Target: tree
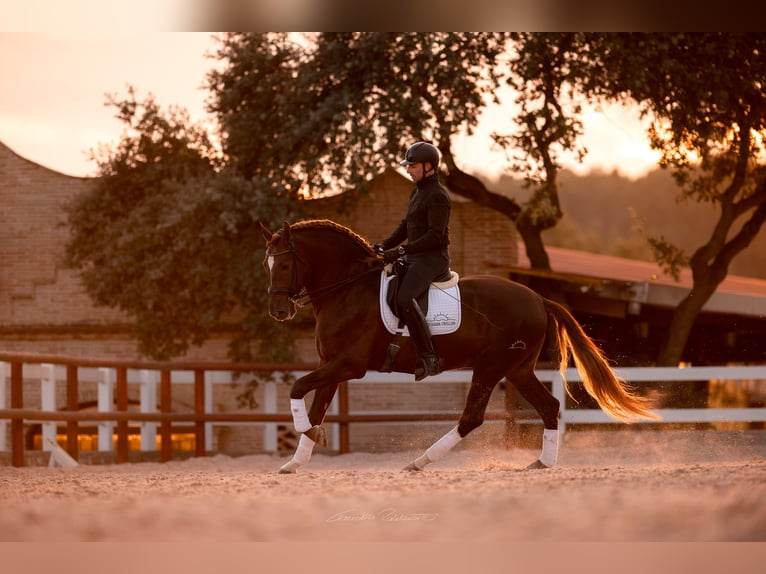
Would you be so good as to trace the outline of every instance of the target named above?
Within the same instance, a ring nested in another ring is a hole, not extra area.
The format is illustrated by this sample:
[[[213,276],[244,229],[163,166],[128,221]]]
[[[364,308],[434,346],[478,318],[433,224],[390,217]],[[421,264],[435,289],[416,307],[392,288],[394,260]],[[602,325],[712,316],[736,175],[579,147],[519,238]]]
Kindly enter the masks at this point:
[[[575,95],[575,89],[589,78],[591,64],[583,51],[582,37],[572,33],[557,34],[518,33],[510,35],[513,42],[507,82],[516,95],[514,102],[520,110],[515,119],[520,129],[516,134],[493,134],[494,140],[512,158],[508,170],[522,175],[531,193],[513,219],[524,243],[532,268],[551,269],[542,237],[543,232],[556,226],[563,216],[559,199],[559,158],[562,153],[572,153],[581,160],[587,151],[577,142],[583,130],[579,116],[582,110]],[[563,298],[557,283],[538,279],[533,285],[543,293],[560,300]]]
[[[399,159],[407,145],[416,139],[427,139],[438,143],[462,128],[475,126],[484,96],[498,82],[485,76],[504,47],[497,35],[429,33],[423,34],[365,33],[323,33],[300,41],[292,35],[251,33],[223,35],[217,58],[226,64],[208,75],[208,87],[212,96],[208,108],[220,121],[224,151],[245,175],[278,168],[297,194],[355,190]]]
[[[558,154],[570,151],[579,157],[586,151],[576,146],[581,127],[571,90],[589,74],[589,60],[582,55],[580,34],[420,33],[325,33],[301,40],[287,34],[230,34],[223,36],[217,58],[226,64],[207,77],[212,96],[209,109],[221,121],[224,152],[246,174],[273,169],[268,158],[278,158],[281,171],[290,180],[289,187],[297,196],[312,192],[363,190],[366,182],[402,157],[403,150],[416,139],[430,140],[443,152],[443,176],[451,191],[504,214],[516,224],[534,268],[550,268],[541,235],[561,218],[558,196]],[[489,189],[479,177],[461,170],[451,142],[458,133],[471,132],[488,102],[498,102],[497,89],[504,80],[517,89],[520,109],[517,134],[497,134],[496,142],[517,158],[508,168],[517,170],[535,192],[523,203]]]
[[[593,36],[591,47],[603,66],[599,89],[612,98],[630,97],[640,104],[643,112],[654,118],[650,133],[652,147],[662,152],[661,165],[671,169],[684,199],[717,204],[720,214],[706,242],[688,256],[683,250],[661,238],[651,239],[656,258],[671,273],[677,274],[680,266],[688,264],[692,270],[693,288],[674,311],[667,341],[658,359],[660,365],[678,365],[692,325],[702,308],[725,278],[732,260],[752,243],[766,219],[766,122],[766,35],[720,33],[680,34],[610,34]]]
[[[273,222],[289,215],[289,208],[265,181],[245,178],[223,167],[206,131],[190,123],[187,112],[174,107],[163,113],[152,96],[139,103],[132,87],[124,100],[112,95],[107,103],[117,109],[117,117],[125,123],[126,130],[117,146],[104,146],[91,154],[98,164],[98,176],[91,191],[76,198],[67,208],[71,234],[65,250],[68,265],[79,272],[87,292],[96,303],[122,310],[134,318],[141,353],[163,360],[183,354],[191,344],[201,344],[226,313],[236,313],[242,328],[242,336],[232,342],[232,356],[247,359],[251,353],[284,359],[292,346],[284,330],[275,329],[271,320],[263,315],[266,293],[264,274],[259,272],[262,262],[263,244],[256,222],[260,219]],[[252,347],[253,340],[280,342],[274,346]]]

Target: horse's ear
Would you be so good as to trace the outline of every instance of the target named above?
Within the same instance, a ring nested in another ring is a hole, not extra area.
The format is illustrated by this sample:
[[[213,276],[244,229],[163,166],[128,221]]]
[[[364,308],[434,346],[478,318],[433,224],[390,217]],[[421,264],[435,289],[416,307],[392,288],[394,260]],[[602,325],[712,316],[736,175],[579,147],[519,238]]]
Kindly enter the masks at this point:
[[[290,225],[286,219],[283,223],[282,236],[285,240],[285,241],[289,241],[290,237]]]
[[[271,240],[273,235],[271,231],[264,225],[262,221],[259,220],[259,225],[261,229],[262,234],[267,243]]]

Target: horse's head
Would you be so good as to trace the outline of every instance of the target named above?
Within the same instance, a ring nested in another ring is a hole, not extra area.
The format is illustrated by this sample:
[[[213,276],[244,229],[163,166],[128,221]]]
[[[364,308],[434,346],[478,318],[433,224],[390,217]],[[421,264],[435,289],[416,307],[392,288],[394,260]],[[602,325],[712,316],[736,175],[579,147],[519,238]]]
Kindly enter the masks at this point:
[[[266,254],[264,265],[269,277],[269,313],[275,320],[284,321],[294,317],[296,305],[309,300],[316,308],[318,299],[330,300],[340,292],[340,288],[351,284],[373,271],[381,269],[380,260],[366,240],[349,229],[329,220],[305,220],[291,225],[286,221],[280,231],[272,233],[261,223],[261,229],[266,242]]]
[[[261,223],[261,229],[266,242],[266,254],[263,264],[269,278],[269,313],[275,320],[284,321],[292,319],[296,315],[295,302],[299,297],[302,286],[299,279],[298,261],[293,240],[291,236],[289,222],[284,222],[282,230],[278,232],[272,233]]]

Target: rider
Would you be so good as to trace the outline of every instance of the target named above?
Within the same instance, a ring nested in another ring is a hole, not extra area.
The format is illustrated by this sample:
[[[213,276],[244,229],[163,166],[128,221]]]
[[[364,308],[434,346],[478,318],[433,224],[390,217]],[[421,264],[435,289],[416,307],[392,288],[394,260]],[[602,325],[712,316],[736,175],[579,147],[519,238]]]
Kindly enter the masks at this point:
[[[401,257],[405,258],[408,264],[406,273],[399,287],[396,303],[396,315],[405,322],[417,351],[418,359],[414,373],[416,381],[441,372],[439,357],[434,349],[428,325],[416,299],[428,289],[430,283],[449,269],[450,257],[448,248],[449,240],[449,222],[451,203],[448,192],[441,184],[438,177],[440,153],[436,147],[430,143],[420,141],[410,146],[401,162],[416,185],[410,197],[405,217],[386,240],[373,246],[387,264]],[[406,239],[406,245],[400,245]]]

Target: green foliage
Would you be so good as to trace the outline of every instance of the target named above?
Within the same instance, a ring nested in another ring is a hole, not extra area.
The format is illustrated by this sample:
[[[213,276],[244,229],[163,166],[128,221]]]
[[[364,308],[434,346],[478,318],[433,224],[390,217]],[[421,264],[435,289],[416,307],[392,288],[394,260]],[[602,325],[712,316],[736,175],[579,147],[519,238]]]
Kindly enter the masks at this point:
[[[680,279],[680,272],[682,268],[688,266],[689,260],[684,251],[672,243],[666,240],[664,236],[648,236],[647,240],[654,256],[655,261],[661,266],[664,272],[672,277],[678,282]]]
[[[501,35],[468,33],[371,33],[324,33],[301,39],[285,34],[228,34],[222,37],[217,57],[226,65],[208,75],[208,87],[212,95],[208,108],[221,122],[224,152],[238,170],[247,175],[259,174],[270,179],[281,178],[288,192],[296,196],[363,188],[364,183],[394,163],[414,140],[425,139],[438,143],[463,128],[469,129],[477,123],[479,111],[497,83],[492,66],[503,50]]]
[[[520,128],[517,134],[493,134],[494,141],[508,152],[511,159],[509,170],[521,174],[530,186],[538,186],[538,192],[532,196],[533,203],[556,205],[557,190],[553,184],[560,169],[559,156],[564,153],[570,153],[581,160],[587,152],[577,140],[584,130],[580,118],[582,100],[577,94],[578,86],[587,81],[590,73],[590,66],[580,35],[573,33],[552,34],[546,33],[516,33],[511,36],[513,40],[512,56],[508,64],[507,83],[513,88],[516,95],[514,101],[520,110],[515,119]]]
[[[270,191],[268,182],[250,181],[227,169],[217,169],[216,153],[203,129],[189,125],[187,116],[172,110],[165,115],[150,96],[145,102],[137,102],[131,89],[127,99],[110,101],[129,129],[115,148],[102,148],[99,160],[100,179],[95,180],[92,191],[75,199],[67,208],[71,237],[66,246],[67,263],[79,272],[87,291],[97,304],[118,308],[134,318],[141,352],[154,358],[165,359],[183,354],[191,344],[201,344],[226,313],[240,317],[243,337],[235,342],[232,350],[240,359],[262,351],[271,357],[290,350],[284,330],[276,330],[265,312],[266,283],[262,268],[263,241],[256,221],[279,221],[291,213]],[[251,349],[250,340],[268,333],[274,345],[266,349]]]

